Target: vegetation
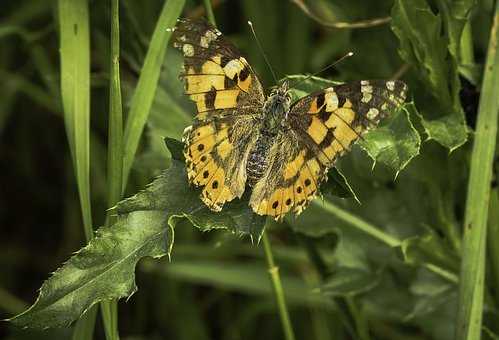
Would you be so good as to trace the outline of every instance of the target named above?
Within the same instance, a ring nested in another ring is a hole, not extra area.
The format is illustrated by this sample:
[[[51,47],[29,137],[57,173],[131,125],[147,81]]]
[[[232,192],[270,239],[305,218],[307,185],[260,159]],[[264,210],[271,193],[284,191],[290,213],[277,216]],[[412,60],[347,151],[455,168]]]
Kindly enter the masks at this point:
[[[3,320],[0,336],[9,339],[253,339],[457,339],[462,340],[499,339],[499,193],[497,187],[497,129],[499,109],[499,3],[492,0],[290,0],[268,1],[240,0],[154,0],[144,1],[120,0],[4,0],[0,8],[0,74],[3,78],[0,105],[1,228],[0,247],[0,313]],[[308,78],[292,91],[296,98],[336,82],[364,79],[403,79],[409,86],[409,101],[362,140],[332,168],[322,189],[323,198],[315,200],[299,217],[288,216],[281,224],[252,214],[245,198],[233,201],[219,213],[210,212],[199,199],[199,191],[187,185],[180,140],[183,129],[191,123],[194,107],[183,95],[183,86],[178,77],[183,59],[169,44],[171,30],[179,16],[197,18],[205,16],[242,50],[267,87],[275,85],[246,23],[250,19],[278,76],[301,80],[352,51],[355,55],[317,76]]]

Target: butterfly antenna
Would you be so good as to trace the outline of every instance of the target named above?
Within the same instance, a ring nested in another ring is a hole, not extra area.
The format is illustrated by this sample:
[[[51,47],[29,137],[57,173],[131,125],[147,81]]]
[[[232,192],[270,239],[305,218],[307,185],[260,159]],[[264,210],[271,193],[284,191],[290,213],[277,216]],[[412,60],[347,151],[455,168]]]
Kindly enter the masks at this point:
[[[249,25],[253,35],[257,43],[259,49],[268,67],[271,72],[276,84],[278,83],[278,81],[275,73],[265,53],[259,40],[253,27],[253,25],[251,21],[248,21],[248,25]]]
[[[309,75],[303,79],[299,80],[295,83],[291,85],[290,84],[290,88],[294,87],[299,84],[331,68],[335,66],[347,58],[353,56],[354,53],[353,52],[349,52],[337,60],[325,67],[320,70],[319,71]]]

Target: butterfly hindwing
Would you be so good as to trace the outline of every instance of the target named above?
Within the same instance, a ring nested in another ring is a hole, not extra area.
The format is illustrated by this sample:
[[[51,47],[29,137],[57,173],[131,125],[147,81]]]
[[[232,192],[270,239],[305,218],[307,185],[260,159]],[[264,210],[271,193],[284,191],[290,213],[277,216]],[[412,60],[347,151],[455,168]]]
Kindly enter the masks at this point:
[[[331,87],[305,97],[297,101],[292,107],[289,114],[291,129],[280,134],[273,146],[274,150],[272,163],[263,178],[255,185],[250,203],[257,214],[270,216],[281,220],[287,212],[292,211],[298,215],[318,193],[320,184],[326,177],[327,171],[341,155],[345,154],[361,136],[404,102],[406,94],[406,85],[399,81],[360,81]]]
[[[300,142],[300,137],[294,133],[281,133],[277,137],[270,152],[269,159],[270,163],[268,169],[254,187],[250,201],[250,204],[255,212],[260,215],[268,215],[278,220],[283,218],[285,214],[291,211],[299,214],[307,204],[311,200],[317,195],[319,184],[325,175],[326,168],[318,161],[313,152]]]
[[[210,209],[219,211],[225,203],[243,194],[246,181],[246,158],[257,136],[252,127],[257,116],[261,114],[264,97],[261,84],[249,65],[233,45],[224,38],[219,31],[204,21],[179,20],[173,34],[174,46],[184,54],[184,71],[181,75],[185,84],[185,93],[196,103],[197,113],[192,126],[185,130],[183,139],[185,143],[184,155],[186,159],[188,179],[190,183],[202,187],[201,198]]]

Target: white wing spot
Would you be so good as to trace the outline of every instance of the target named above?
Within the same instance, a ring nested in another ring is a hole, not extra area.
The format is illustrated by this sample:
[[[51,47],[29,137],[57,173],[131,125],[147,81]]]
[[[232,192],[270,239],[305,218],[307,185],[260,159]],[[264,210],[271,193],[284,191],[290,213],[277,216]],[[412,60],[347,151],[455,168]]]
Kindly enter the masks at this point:
[[[372,98],[372,94],[368,92],[363,92],[363,93],[361,101],[365,103],[368,103]]]
[[[378,115],[379,114],[379,110],[375,108],[371,108],[367,113],[367,118],[371,120],[375,119]]]
[[[331,112],[337,109],[339,104],[339,101],[337,95],[334,90],[333,88],[330,88],[326,89],[325,99],[326,105],[326,111]]]
[[[395,82],[393,81],[388,81],[387,83],[386,81],[386,86],[388,90],[393,91],[394,91],[395,87]]]
[[[194,54],[194,47],[192,45],[188,44],[184,44],[182,48],[182,50],[185,56],[192,57]]]

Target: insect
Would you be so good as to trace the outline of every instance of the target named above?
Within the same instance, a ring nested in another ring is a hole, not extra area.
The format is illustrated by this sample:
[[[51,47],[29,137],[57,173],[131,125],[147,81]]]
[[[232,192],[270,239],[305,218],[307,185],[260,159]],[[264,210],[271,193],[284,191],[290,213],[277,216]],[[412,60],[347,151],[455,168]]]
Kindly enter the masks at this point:
[[[266,96],[260,81],[247,61],[235,47],[215,28],[203,21],[179,20],[173,34],[174,46],[182,52],[184,57],[184,69],[181,75],[185,82],[185,92],[196,105],[197,112],[192,125],[185,130],[183,138],[188,181],[196,186],[202,187],[201,199],[212,211],[220,211],[225,203],[242,196],[245,190],[251,190],[249,204],[254,212],[260,215],[268,215],[280,221],[289,211],[299,214],[318,193],[320,183],[325,180],[328,169],[370,128],[376,126],[380,120],[401,105],[405,100],[407,87],[402,81],[363,80],[326,88],[291,103],[289,84],[285,80]]]

